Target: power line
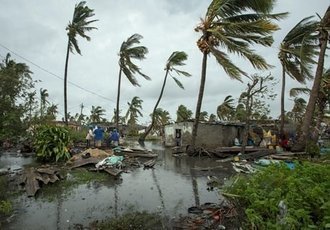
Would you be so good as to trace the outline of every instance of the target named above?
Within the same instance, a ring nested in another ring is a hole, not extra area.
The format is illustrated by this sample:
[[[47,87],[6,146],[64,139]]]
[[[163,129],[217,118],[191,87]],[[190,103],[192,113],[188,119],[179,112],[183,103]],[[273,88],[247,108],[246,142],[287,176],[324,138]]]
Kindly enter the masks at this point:
[[[47,73],[61,80],[65,80],[64,79],[56,74],[55,74],[48,70],[33,62],[24,57],[13,51],[7,47],[0,43],[0,46],[17,56],[22,59]],[[80,86],[74,82],[68,81],[68,83],[84,91],[92,94],[101,98],[105,100],[112,101],[110,102],[116,103],[112,99],[105,97],[90,90]]]

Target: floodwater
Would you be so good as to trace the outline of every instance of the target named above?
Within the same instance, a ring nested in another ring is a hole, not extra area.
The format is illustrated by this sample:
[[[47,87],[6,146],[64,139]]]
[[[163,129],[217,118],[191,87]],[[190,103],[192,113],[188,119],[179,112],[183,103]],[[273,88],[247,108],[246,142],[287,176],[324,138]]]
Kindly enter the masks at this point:
[[[154,169],[137,168],[121,174],[120,178],[115,180],[111,175],[106,182],[92,182],[76,186],[67,191],[55,189],[53,199],[46,198],[40,190],[36,197],[28,198],[24,193],[16,198],[14,202],[15,213],[10,222],[5,229],[23,229],[27,230],[46,229],[73,229],[78,225],[86,227],[94,220],[105,220],[130,211],[145,211],[158,213],[171,219],[177,217],[181,214],[186,215],[188,207],[200,205],[207,202],[218,203],[223,199],[216,188],[212,191],[207,189],[207,176],[217,176],[221,181],[230,178],[234,173],[229,163],[218,163],[217,158],[191,157],[185,156],[173,157],[171,149],[167,149],[156,143],[146,143],[146,147],[159,154]],[[18,169],[32,162],[34,158],[23,158],[16,154],[1,154],[0,159],[0,169]],[[69,174],[67,180],[71,179]]]

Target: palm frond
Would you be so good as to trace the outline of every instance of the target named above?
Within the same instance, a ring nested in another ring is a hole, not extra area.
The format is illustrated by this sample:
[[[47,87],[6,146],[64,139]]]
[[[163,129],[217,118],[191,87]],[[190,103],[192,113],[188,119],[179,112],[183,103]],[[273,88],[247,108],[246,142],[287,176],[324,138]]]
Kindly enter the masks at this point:
[[[304,77],[301,73],[300,68],[299,70],[299,65],[296,64],[294,60],[285,60],[284,63],[286,72],[291,78],[296,80],[301,83],[305,83],[306,79]]]
[[[289,93],[290,97],[296,97],[301,94],[304,94],[309,95],[311,91],[310,89],[306,87],[307,88],[291,88]]]
[[[184,89],[183,85],[182,84],[177,78],[173,77],[172,77],[178,86],[182,89]]]
[[[212,53],[215,57],[218,63],[222,66],[225,71],[229,76],[230,77],[237,80],[242,81],[241,79],[241,75],[249,76],[248,75],[248,74],[243,71],[232,62],[230,60],[227,54],[211,47],[210,48],[210,49]]]
[[[176,69],[177,68],[172,68],[172,70],[174,70],[178,75],[182,75],[188,77],[192,76],[191,75],[190,73]]]
[[[127,53],[130,58],[134,58],[135,59],[141,60],[145,59],[145,55],[148,53],[148,49],[144,46],[136,46],[138,47],[133,47],[126,50]]]
[[[174,66],[182,66],[186,64],[184,63],[187,59],[188,55],[185,52],[181,51],[175,51],[175,53],[174,51],[168,59],[167,62],[167,67],[170,68]]]
[[[273,8],[274,1],[264,0],[214,0],[210,5],[210,6],[207,12],[207,16],[210,13],[215,11],[217,16],[222,17],[229,17],[235,15],[239,15],[245,12],[253,11],[258,13],[261,14],[268,14]]]
[[[139,34],[134,34],[128,38],[125,43],[128,48],[134,45],[135,44],[139,44],[141,39],[143,38],[143,36]]]
[[[125,67],[123,68],[122,69],[123,72],[127,78],[131,83],[134,86],[139,86],[140,88],[140,85],[137,80],[134,76],[130,69]]]

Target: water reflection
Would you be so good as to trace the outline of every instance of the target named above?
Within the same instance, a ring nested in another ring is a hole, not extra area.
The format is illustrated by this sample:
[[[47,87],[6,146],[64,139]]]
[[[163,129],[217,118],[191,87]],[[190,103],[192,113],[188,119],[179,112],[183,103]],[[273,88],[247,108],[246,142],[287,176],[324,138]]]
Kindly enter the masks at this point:
[[[104,183],[94,182],[77,186],[68,191],[54,190],[54,193],[58,193],[55,199],[51,201],[46,200],[43,193],[41,191],[36,198],[28,198],[24,195],[17,198],[16,205],[18,211],[15,221],[5,228],[8,229],[67,229],[71,228],[78,223],[86,226],[92,221],[97,219],[102,220],[118,216],[123,213],[129,211],[141,211],[146,210],[152,212],[158,212],[170,217],[174,217],[180,214],[186,214],[189,207],[209,202],[218,202],[221,198],[217,191],[208,191],[206,184],[208,175],[215,175],[219,178],[228,177],[233,173],[226,165],[218,163],[215,158],[205,158],[173,157],[170,149],[166,149],[158,144],[147,142],[145,147],[151,149],[159,154],[156,165],[154,169],[149,169],[137,168],[127,173],[123,173],[119,180],[114,180],[110,175],[108,180]],[[203,170],[209,168],[217,166],[217,170]],[[0,164],[4,165],[3,156],[0,159]]]

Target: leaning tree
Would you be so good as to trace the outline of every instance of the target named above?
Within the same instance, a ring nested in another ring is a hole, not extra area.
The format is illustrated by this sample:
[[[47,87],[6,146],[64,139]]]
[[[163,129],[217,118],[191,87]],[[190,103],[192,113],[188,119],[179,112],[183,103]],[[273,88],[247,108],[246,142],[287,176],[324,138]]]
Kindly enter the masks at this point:
[[[134,46],[140,43],[140,41],[143,37],[138,34],[134,34],[127,39],[127,40],[122,43],[120,48],[119,55],[119,73],[118,88],[117,95],[116,114],[115,112],[116,117],[115,121],[117,130],[119,130],[119,111],[120,111],[119,107],[121,87],[121,83],[122,73],[126,76],[133,86],[140,86],[134,75],[138,74],[148,80],[152,80],[149,77],[141,72],[139,67],[132,62],[132,59],[143,60],[148,52],[148,49],[144,46]]]
[[[95,11],[84,5],[87,3],[85,1],[81,1],[80,3],[75,5],[72,22],[69,22],[68,26],[66,27],[68,38],[65,66],[64,77],[64,116],[65,124],[68,125],[67,96],[67,77],[69,57],[70,52],[76,52],[81,55],[81,51],[78,45],[77,36],[78,35],[84,38],[88,41],[90,41],[90,37],[86,35],[86,32],[90,31],[98,28],[90,26],[90,24],[99,20],[90,20],[91,17],[95,15],[92,11]]]
[[[187,55],[185,52],[179,51],[174,51],[168,59],[166,64],[165,71],[165,75],[162,87],[157,101],[153,110],[152,122],[151,123],[148,127],[146,131],[140,136],[139,141],[143,143],[145,139],[152,129],[155,123],[156,115],[156,111],[164,92],[165,87],[167,80],[169,74],[174,80],[179,87],[183,89],[184,88],[182,84],[176,77],[171,74],[173,72],[178,75],[182,75],[188,77],[190,76],[190,74],[184,71],[177,69],[179,68],[176,67],[185,65],[185,63],[184,63],[187,59]]]
[[[229,76],[231,78],[241,80],[241,76],[247,76],[249,75],[235,64],[224,50],[226,50],[231,54],[236,54],[248,60],[254,68],[261,70],[269,69],[270,65],[266,63],[265,59],[256,53],[250,46],[257,44],[263,46],[271,46],[273,42],[272,33],[280,28],[271,20],[277,20],[285,17],[288,13],[271,14],[275,0],[228,0],[224,1],[220,0],[213,0],[207,10],[205,17],[195,29],[196,32],[202,33],[197,44],[203,55],[201,78],[192,136],[192,147],[194,147],[197,134],[198,125],[206,79],[207,59],[208,55],[212,54],[220,65]]]

